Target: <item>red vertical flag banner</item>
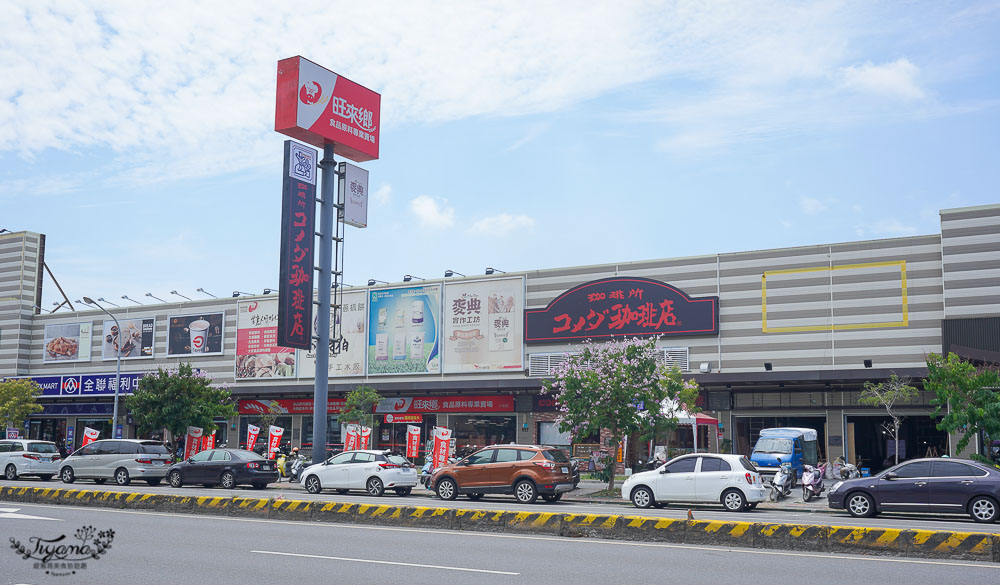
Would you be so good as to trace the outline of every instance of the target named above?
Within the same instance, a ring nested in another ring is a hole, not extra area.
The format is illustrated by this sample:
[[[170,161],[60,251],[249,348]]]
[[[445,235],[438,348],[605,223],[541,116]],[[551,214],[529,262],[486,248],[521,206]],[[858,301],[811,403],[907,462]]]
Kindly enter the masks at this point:
[[[442,467],[447,463],[450,446],[450,441],[453,430],[442,427],[435,427],[433,434],[434,439],[433,452],[433,458],[432,467],[437,468]]]
[[[257,425],[248,424],[248,433],[246,445],[246,449],[252,451],[259,435],[260,429]]]
[[[269,430],[268,459],[273,459],[280,444],[284,429],[273,425],[270,425]]]
[[[284,146],[284,163],[279,268],[278,346],[312,350],[312,330],[316,186],[317,150],[286,139]]]
[[[412,425],[407,425],[407,441],[406,454],[408,458],[415,458],[419,456],[420,432],[420,427]]]
[[[206,435],[203,440],[203,450],[215,449],[215,443],[216,431],[212,431],[211,435]]]
[[[359,449],[369,449],[371,442],[372,427],[362,426],[360,428],[360,432]]]
[[[91,427],[85,427],[83,435],[82,447],[97,440],[99,436],[100,432],[99,430],[90,428]]]
[[[359,449],[360,433],[360,425],[350,424],[346,426],[345,451],[349,451]]]
[[[202,438],[204,432],[202,428],[189,426],[187,432],[185,443],[184,459],[186,460],[202,450]]]

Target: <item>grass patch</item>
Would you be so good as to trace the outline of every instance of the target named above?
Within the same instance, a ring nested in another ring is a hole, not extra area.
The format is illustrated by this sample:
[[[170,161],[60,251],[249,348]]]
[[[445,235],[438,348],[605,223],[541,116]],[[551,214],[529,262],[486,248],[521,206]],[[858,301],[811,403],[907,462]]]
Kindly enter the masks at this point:
[[[600,490],[596,492],[591,493],[590,496],[594,497],[615,498],[621,498],[621,492],[620,488],[615,488],[611,490],[606,489]]]

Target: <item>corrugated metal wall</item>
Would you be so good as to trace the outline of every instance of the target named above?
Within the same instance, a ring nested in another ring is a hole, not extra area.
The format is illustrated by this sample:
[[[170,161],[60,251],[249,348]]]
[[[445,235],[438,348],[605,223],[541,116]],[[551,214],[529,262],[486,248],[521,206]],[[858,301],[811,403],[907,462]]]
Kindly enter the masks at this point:
[[[976,207],[944,210],[940,212],[941,221],[945,303],[945,317],[983,317],[1000,315],[1000,204]]]
[[[0,233],[0,376],[27,372],[29,367],[30,341],[27,334],[38,301],[36,297],[42,268],[41,259],[42,235],[28,232]]]

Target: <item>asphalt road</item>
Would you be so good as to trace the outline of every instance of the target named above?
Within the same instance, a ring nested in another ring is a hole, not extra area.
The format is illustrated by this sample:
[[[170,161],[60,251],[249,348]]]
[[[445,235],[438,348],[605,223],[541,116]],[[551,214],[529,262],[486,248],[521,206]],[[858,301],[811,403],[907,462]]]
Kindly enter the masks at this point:
[[[0,535],[5,543],[12,538],[30,547],[32,536],[51,540],[63,535],[72,543],[79,528],[92,525],[96,531],[114,530],[112,545],[101,558],[88,560],[86,568],[48,570],[76,574],[51,575],[6,547],[0,553],[0,584],[68,584],[287,583],[517,584],[528,583],[652,583],[675,582],[688,584],[769,583],[781,575],[813,585],[876,582],[917,584],[964,583],[995,583],[1000,581],[1000,564],[738,549],[716,547],[577,539],[548,536],[459,532],[439,530],[243,519],[47,505],[0,503]]]
[[[391,504],[471,509],[489,509],[511,511],[542,511],[581,514],[639,515],[652,517],[685,518],[690,508],[695,519],[758,522],[789,523],[834,526],[850,526],[1000,533],[1000,524],[981,524],[973,522],[968,516],[901,514],[883,514],[871,519],[857,519],[842,511],[816,511],[759,507],[755,510],[742,513],[725,512],[720,506],[672,506],[662,509],[637,509],[627,502],[591,503],[566,500],[551,504],[540,501],[532,505],[520,505],[510,496],[486,497],[475,503],[462,496],[453,501],[443,501],[421,486],[417,486],[409,497],[401,497],[389,492],[378,498],[369,496],[360,491],[342,495],[332,491],[314,495],[305,492],[298,484],[281,483],[271,484],[267,490],[256,490],[249,487],[240,487],[230,490],[197,486],[187,486],[177,489],[164,483],[154,488],[138,481],[125,488],[109,483],[99,486],[90,481],[81,480],[69,485],[56,480],[45,482],[34,479],[26,479],[12,482],[0,481],[0,486],[15,486],[117,490],[192,496],[235,496],[333,501],[372,504]],[[1,507],[9,504],[0,502]]]

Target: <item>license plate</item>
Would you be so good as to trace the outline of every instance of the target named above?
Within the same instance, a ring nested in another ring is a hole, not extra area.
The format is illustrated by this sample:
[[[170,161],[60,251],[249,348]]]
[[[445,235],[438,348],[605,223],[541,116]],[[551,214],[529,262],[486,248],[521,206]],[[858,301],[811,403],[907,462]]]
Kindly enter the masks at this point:
[[[271,469],[273,468],[269,465],[262,465],[262,470],[267,471],[273,470]]]
[[[155,460],[152,462],[154,466],[161,466],[165,463],[163,461],[159,460]]]
[[[405,473],[415,473],[415,470],[411,468],[404,468],[403,471]]]
[[[568,468],[566,467],[561,467],[561,472],[565,474],[566,473],[568,473]]]

